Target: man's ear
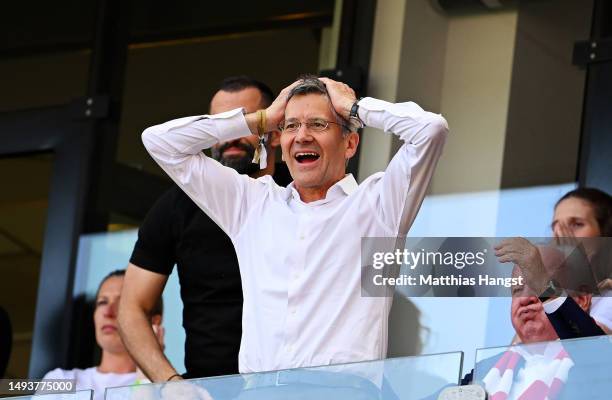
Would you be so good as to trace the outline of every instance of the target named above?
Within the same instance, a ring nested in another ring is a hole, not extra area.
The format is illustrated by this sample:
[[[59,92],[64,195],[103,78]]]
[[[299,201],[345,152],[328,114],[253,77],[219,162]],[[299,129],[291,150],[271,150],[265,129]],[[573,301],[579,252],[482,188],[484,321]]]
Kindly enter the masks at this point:
[[[279,146],[280,144],[280,132],[278,131],[273,131],[268,133],[268,138],[267,140],[271,148],[275,148]]]
[[[578,305],[582,310],[588,313],[590,309],[592,300],[592,295],[590,294],[579,294],[581,295],[572,296],[573,299]]]
[[[345,153],[345,159],[347,160],[354,156],[357,150],[360,138],[358,133],[354,132],[350,132],[346,137],[345,140],[347,140],[347,147]]]

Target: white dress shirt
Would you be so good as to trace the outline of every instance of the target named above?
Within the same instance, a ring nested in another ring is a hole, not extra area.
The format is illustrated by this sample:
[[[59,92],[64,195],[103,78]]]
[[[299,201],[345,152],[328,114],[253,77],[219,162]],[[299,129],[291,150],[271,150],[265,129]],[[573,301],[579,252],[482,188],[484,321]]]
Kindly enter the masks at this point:
[[[105,400],[105,388],[134,385],[138,376],[136,372],[128,373],[107,373],[99,372],[96,367],[91,367],[86,369],[79,369],[65,370],[58,368],[48,372],[42,379],[75,379],[75,388],[77,391],[82,390],[93,390],[93,400]],[[54,399],[69,398],[61,396],[44,396],[40,399]],[[80,398],[72,396],[71,398]]]
[[[230,237],[235,247],[240,267],[244,299],[242,325],[243,331],[239,357],[239,370],[243,373],[378,359],[386,357],[388,318],[392,297],[361,297],[360,245],[362,237],[393,237],[406,234],[419,209],[448,132],[446,121],[439,115],[425,111],[413,102],[394,104],[367,97],[359,102],[359,116],[367,125],[394,133],[405,142],[384,172],[373,174],[359,186],[351,174],[347,175],[329,189],[324,199],[308,203],[303,202],[292,183],[286,188],[276,185],[270,176],[253,179],[221,165],[200,151],[217,143],[251,135],[242,111],[238,109],[212,116],[200,116],[177,119],[146,129],[142,136],[145,147],[160,166]]]

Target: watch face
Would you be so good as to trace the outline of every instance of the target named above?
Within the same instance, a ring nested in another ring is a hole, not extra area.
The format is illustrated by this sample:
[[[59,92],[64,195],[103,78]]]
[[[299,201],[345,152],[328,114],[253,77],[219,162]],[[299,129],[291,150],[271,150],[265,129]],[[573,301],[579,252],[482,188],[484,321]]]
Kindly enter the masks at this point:
[[[359,106],[358,104],[359,100],[356,100],[353,104],[350,111],[349,116],[351,118],[358,118],[358,110]]]

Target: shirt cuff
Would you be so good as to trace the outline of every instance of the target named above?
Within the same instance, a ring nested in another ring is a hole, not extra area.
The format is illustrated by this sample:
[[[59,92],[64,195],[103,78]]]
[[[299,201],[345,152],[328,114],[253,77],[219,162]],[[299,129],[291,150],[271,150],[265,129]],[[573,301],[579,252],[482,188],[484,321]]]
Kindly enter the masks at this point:
[[[244,114],[244,108],[238,108],[229,111],[213,115],[205,115],[199,120],[195,122],[195,125],[201,124],[204,126],[211,120],[214,122],[216,130],[213,134],[219,142],[224,142],[237,139],[248,136],[252,134],[247,124]]]
[[[435,114],[424,111],[419,105],[413,102],[393,103],[369,97],[365,97],[359,101],[359,107],[358,111],[359,117],[367,126],[385,130],[385,121],[389,114],[399,118],[407,118],[416,121],[424,121],[425,118],[430,118]]]
[[[567,299],[567,297],[558,297],[554,299],[543,303],[544,310],[547,314],[551,314],[558,310],[561,306]]]
[[[376,99],[369,97],[365,97],[359,101],[358,117],[362,120],[366,126],[378,128],[381,126],[382,122],[383,115],[383,111],[389,108],[393,104],[385,101]]]

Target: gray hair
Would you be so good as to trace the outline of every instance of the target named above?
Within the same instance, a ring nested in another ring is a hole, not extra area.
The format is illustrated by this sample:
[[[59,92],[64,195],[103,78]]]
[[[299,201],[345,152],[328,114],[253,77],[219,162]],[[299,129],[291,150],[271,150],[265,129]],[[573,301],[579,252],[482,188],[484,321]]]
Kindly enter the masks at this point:
[[[337,123],[341,125],[343,135],[353,132],[357,130],[353,123],[352,123],[341,116],[335,111],[325,84],[314,75],[304,75],[299,78],[300,83],[293,88],[288,94],[287,101],[289,101],[292,97],[310,94],[318,94],[326,96],[329,102],[330,107]]]

